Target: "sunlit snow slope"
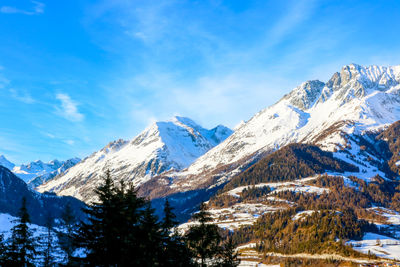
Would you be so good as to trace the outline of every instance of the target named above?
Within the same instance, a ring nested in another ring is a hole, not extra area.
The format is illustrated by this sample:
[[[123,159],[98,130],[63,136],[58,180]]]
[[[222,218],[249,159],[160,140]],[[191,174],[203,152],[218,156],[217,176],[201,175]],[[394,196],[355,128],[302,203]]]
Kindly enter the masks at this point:
[[[93,190],[98,184],[102,182],[102,178],[107,170],[110,170],[112,177],[117,180],[132,181],[135,185],[139,185],[148,180],[152,177],[161,173],[172,170],[179,171],[187,167],[199,157],[224,140],[233,132],[229,129],[220,125],[210,130],[205,129],[198,125],[190,119],[182,117],[175,117],[168,121],[154,123],[131,141],[118,140],[110,143],[101,150],[94,153],[75,166],[70,169],[64,174],[43,185],[38,188],[39,192],[50,191],[63,195],[71,195],[83,200],[88,201],[92,200],[93,194]]]
[[[335,73],[329,81],[325,83],[317,80],[313,81],[308,81],[295,88],[277,103],[261,111],[235,131],[229,138],[194,162],[187,170],[170,174],[166,177],[160,177],[157,185],[154,181],[151,186],[158,192],[164,192],[168,190],[172,193],[213,186],[228,179],[233,174],[226,171],[230,169],[221,167],[234,163],[233,173],[237,172],[236,167],[244,164],[245,160],[251,160],[256,156],[294,142],[318,144],[322,149],[333,151],[343,149],[347,144],[346,134],[356,135],[380,129],[400,119],[400,66],[390,67],[371,66],[367,67],[351,64],[342,68],[340,72]],[[162,191],[159,187],[166,183],[166,181],[172,181]],[[153,197],[157,197],[160,193],[151,194],[151,190],[145,191]],[[215,177],[219,177],[217,182]]]

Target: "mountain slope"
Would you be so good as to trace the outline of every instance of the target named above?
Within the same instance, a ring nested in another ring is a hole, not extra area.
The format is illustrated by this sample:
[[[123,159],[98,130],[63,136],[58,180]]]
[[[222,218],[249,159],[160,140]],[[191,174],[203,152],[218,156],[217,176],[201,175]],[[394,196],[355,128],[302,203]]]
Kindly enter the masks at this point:
[[[158,193],[152,193],[149,185],[144,185],[147,193],[155,197],[180,191],[187,191],[210,187],[226,182],[233,175],[264,154],[270,152],[290,143],[303,143],[316,144],[324,150],[335,151],[335,156],[354,164],[353,159],[346,157],[345,150],[349,153],[356,153],[356,142],[352,142],[349,138],[377,131],[400,119],[400,66],[390,67],[382,67],[376,66],[364,67],[354,64],[342,67],[340,72],[335,73],[329,81],[325,83],[318,81],[308,81],[295,88],[274,105],[261,111],[238,129],[229,138],[194,162],[187,170],[169,174],[163,177],[158,177],[159,182],[151,185]],[[367,164],[361,169],[367,176],[376,168]],[[352,143],[355,151],[350,151]]]
[[[118,140],[110,143],[101,150],[94,153],[75,166],[70,169],[64,174],[37,188],[40,192],[49,191],[55,192],[62,195],[72,195],[77,197],[86,201],[90,201],[93,196],[92,190],[102,181],[101,178],[104,174],[106,170],[110,170],[111,174],[116,180],[131,181],[137,186],[148,180],[152,177],[167,171],[179,171],[189,166],[192,162],[228,137],[233,132],[229,129],[220,125],[210,130],[205,129],[198,125],[190,119],[181,117],[175,117],[169,121],[154,123],[131,141]]]
[[[225,187],[231,189],[245,185],[252,185],[261,183],[272,182],[289,181],[324,173],[328,171],[335,172],[339,172],[343,173],[347,171],[354,172],[359,172],[358,168],[341,160],[334,158],[333,153],[323,151],[316,146],[301,144],[291,144],[282,148],[263,158],[243,172],[233,177]]]
[[[25,197],[27,201],[27,208],[31,217],[32,223],[44,225],[49,214],[55,219],[60,218],[66,204],[69,203],[79,218],[83,218],[81,210],[84,206],[82,202],[72,197],[60,197],[53,194],[42,194],[29,189],[28,185],[9,170],[1,165],[0,167],[0,213],[5,213],[16,216],[21,205],[22,197]]]
[[[7,159],[6,159],[4,155],[0,155],[0,166],[2,166],[10,170],[12,170],[15,166],[15,164],[11,162]]]

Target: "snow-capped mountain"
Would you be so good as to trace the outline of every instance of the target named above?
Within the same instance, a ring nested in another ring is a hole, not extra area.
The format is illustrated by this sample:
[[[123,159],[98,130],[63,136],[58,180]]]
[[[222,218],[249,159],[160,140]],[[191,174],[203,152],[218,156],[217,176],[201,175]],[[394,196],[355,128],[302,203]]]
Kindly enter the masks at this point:
[[[15,164],[11,162],[7,159],[6,158],[4,155],[0,155],[0,165],[7,168],[7,169],[12,170],[15,166]]]
[[[48,163],[47,166],[51,166],[50,167],[49,171],[39,171],[39,175],[29,180],[27,184],[34,188],[52,179],[58,175],[62,175],[65,171],[74,166],[82,160],[78,158],[73,158],[65,161],[59,162],[55,160]],[[51,164],[54,163],[56,162],[59,164]]]
[[[169,195],[200,190],[214,189],[228,181],[233,176],[257,161],[260,157],[290,143],[304,143],[315,144],[324,150],[335,152],[335,156],[359,167],[361,173],[367,178],[374,173],[378,174],[376,167],[368,163],[361,166],[357,162],[371,157],[379,161],[376,155],[368,154],[363,157],[350,159],[341,151],[346,150],[348,154],[357,153],[354,141],[356,136],[364,136],[368,133],[380,130],[400,119],[400,66],[388,67],[375,66],[365,67],[354,64],[345,66],[326,83],[318,80],[304,82],[275,104],[261,111],[248,121],[236,128],[234,133],[224,140],[231,132],[222,126],[209,131],[202,128],[188,119],[177,117],[170,121],[155,123],[131,141],[119,140],[111,143],[103,149],[93,154],[61,176],[38,188],[41,192],[51,191],[64,195],[71,195],[87,201],[91,198],[91,189],[100,181],[99,177],[109,168],[114,177],[125,180],[133,180],[141,195],[157,198]],[[226,133],[217,138],[220,131]]]
[[[12,171],[14,174],[33,187],[35,187],[45,182],[62,173],[79,162],[81,160],[78,158],[74,158],[63,161],[53,160],[49,162],[45,163],[40,160],[37,160],[25,165],[25,164],[18,166],[11,162],[6,159],[4,155],[0,155],[0,165]]]
[[[400,119],[400,66],[390,67],[371,66],[367,67],[351,64],[342,68],[340,72],[335,73],[329,81],[325,83],[317,80],[305,82],[294,89],[275,104],[259,112],[247,122],[239,127],[233,134],[222,143],[199,158],[186,170],[169,174],[158,178],[158,182],[152,181],[144,185],[146,195],[157,197],[179,192],[213,187],[226,181],[257,156],[270,152],[290,143],[313,143],[328,151],[339,151],[350,146],[348,135],[362,135],[370,131],[377,131]],[[375,168],[370,166],[362,171],[366,173]],[[345,157],[339,153],[335,153],[339,157]]]
[[[191,120],[187,118],[177,116],[168,121],[154,123],[131,141],[119,140],[110,143],[102,149],[94,153],[75,166],[67,170],[65,174],[55,178],[45,184],[38,187],[39,192],[49,191],[64,195],[71,195],[83,200],[88,201],[92,199],[93,195],[92,190],[100,183],[106,171],[110,170],[111,176],[116,180],[132,181],[137,186],[148,180],[154,176],[169,171],[179,171],[187,167],[199,157],[226,139],[233,132],[225,126],[220,125],[210,130],[205,129]]]

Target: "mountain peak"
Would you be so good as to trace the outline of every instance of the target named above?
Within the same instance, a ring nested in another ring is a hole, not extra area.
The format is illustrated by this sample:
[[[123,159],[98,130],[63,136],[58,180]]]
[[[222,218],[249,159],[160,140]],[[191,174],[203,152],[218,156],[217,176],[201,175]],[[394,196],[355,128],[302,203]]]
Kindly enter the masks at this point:
[[[132,181],[136,187],[155,176],[166,172],[179,171],[189,166],[195,160],[227,138],[233,132],[229,128],[220,125],[210,130],[202,127],[189,118],[179,116],[175,116],[168,120],[156,122],[152,124],[129,142],[125,141],[121,139],[110,143],[103,149],[94,153],[70,169],[62,175],[58,176],[47,183],[38,187],[38,191],[55,191],[61,194],[71,194],[71,187],[79,186],[79,190],[74,190],[73,195],[81,199],[90,200],[93,196],[92,189],[97,185],[105,170],[109,169],[113,177],[118,180]]]
[[[335,94],[334,98],[342,105],[354,99],[360,99],[365,97],[376,91],[385,91],[400,84],[400,66],[387,67],[374,65],[366,67],[353,63],[341,67],[340,72],[334,73],[328,82],[324,83],[318,80],[311,80],[303,83],[295,88],[288,94],[284,96],[282,100],[289,101],[290,104],[304,111],[316,106],[317,104],[325,102]]]
[[[172,117],[169,121],[173,122],[177,122],[189,125],[193,125],[198,126],[197,122],[196,124],[192,119],[186,117],[180,116],[176,116]]]
[[[9,161],[4,155],[0,155],[0,165],[7,168],[7,169],[12,170],[15,166],[15,164]]]
[[[320,96],[323,89],[325,85],[322,81],[316,80],[310,80],[303,83],[299,86],[294,89],[282,99],[288,99],[292,105],[304,110],[308,109],[314,105],[314,104]]]

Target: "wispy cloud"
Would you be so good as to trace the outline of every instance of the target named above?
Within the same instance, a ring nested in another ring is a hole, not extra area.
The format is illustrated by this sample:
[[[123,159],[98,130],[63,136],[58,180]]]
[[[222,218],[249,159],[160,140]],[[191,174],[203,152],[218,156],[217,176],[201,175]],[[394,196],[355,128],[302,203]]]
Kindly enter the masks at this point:
[[[62,93],[60,93],[56,95],[56,100],[57,98],[60,102],[61,106],[57,107],[57,111],[60,115],[66,119],[74,122],[78,122],[83,120],[84,119],[84,115],[78,111],[78,103],[71,99],[69,95]]]
[[[37,1],[32,1],[30,2],[34,5],[31,10],[26,10],[11,6],[4,6],[0,7],[0,13],[9,14],[18,14],[31,15],[35,15],[44,13],[45,4]]]
[[[68,139],[63,141],[65,142],[65,143],[69,145],[74,145],[75,143],[75,141],[73,140]]]
[[[12,97],[19,101],[20,101],[27,104],[31,104],[37,101],[27,92],[22,92],[13,88],[12,87],[9,91]]]
[[[306,20],[311,16],[313,12],[316,7],[316,3],[314,0],[310,1],[309,0],[305,1],[297,1],[292,4],[294,5],[288,5],[288,9],[286,11],[284,17],[283,15],[269,31],[268,39],[271,40],[273,44],[279,43],[282,39],[298,26],[298,25]]]
[[[4,88],[9,84],[9,80],[5,78],[5,77],[0,74],[0,89]]]
[[[43,135],[49,138],[54,139],[57,137],[53,134],[48,132],[42,132]]]

